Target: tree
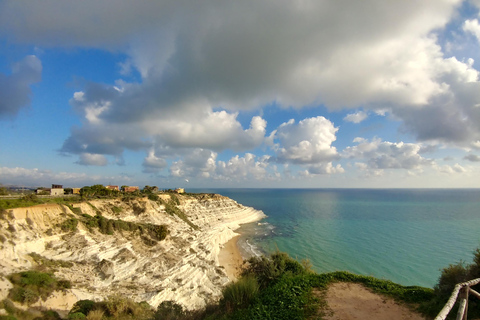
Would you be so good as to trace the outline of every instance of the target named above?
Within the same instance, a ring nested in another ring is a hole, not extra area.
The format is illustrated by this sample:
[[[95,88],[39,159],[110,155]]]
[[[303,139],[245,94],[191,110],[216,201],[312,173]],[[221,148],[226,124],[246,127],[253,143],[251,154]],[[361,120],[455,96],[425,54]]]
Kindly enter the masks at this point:
[[[8,189],[4,187],[0,187],[0,195],[7,195],[9,194]]]

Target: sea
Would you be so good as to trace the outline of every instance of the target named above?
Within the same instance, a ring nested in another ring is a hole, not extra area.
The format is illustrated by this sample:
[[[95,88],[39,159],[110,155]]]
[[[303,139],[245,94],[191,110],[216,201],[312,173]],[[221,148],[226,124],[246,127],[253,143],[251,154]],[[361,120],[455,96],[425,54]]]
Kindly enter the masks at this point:
[[[200,189],[193,192],[218,193],[231,198],[241,204],[261,210],[268,216],[264,220],[242,226],[238,231],[241,235],[239,244],[243,257],[273,253],[278,250],[286,253],[299,261],[308,259],[316,272],[348,271],[356,274],[372,276],[404,285],[416,285],[433,288],[437,282],[442,269],[458,262],[472,263],[474,251],[480,247],[480,189]]]

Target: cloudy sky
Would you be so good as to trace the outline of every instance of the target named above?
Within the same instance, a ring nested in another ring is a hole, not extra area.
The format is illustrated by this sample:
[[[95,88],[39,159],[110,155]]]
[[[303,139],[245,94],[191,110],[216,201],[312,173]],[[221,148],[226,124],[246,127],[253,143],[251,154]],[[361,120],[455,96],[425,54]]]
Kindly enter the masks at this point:
[[[74,187],[95,184],[157,185],[162,188],[187,187],[480,187],[480,0],[343,0],[208,0],[196,1],[170,0],[148,1],[67,0],[19,1],[0,0],[0,183],[33,186],[46,186],[55,183]]]

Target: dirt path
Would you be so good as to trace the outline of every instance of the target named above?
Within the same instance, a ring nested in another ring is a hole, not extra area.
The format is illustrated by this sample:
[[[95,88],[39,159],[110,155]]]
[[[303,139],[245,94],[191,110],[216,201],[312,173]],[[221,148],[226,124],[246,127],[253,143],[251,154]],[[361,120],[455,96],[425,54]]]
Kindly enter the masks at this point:
[[[324,319],[331,320],[408,320],[424,320],[422,316],[410,310],[406,307],[396,303],[390,298],[386,298],[373,293],[360,284],[352,283],[334,283],[329,286],[326,296],[326,300],[331,311],[327,315]]]

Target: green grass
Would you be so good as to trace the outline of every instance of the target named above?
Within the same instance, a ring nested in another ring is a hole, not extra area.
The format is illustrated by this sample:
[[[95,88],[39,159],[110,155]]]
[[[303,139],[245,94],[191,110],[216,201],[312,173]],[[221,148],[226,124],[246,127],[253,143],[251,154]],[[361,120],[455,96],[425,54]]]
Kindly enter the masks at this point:
[[[72,203],[77,203],[81,201],[80,198],[72,197],[56,197],[48,198],[38,197],[33,195],[31,196],[26,196],[22,198],[18,199],[0,199],[0,209],[10,209],[24,207],[28,207],[37,205],[42,204],[57,204],[68,205]]]

